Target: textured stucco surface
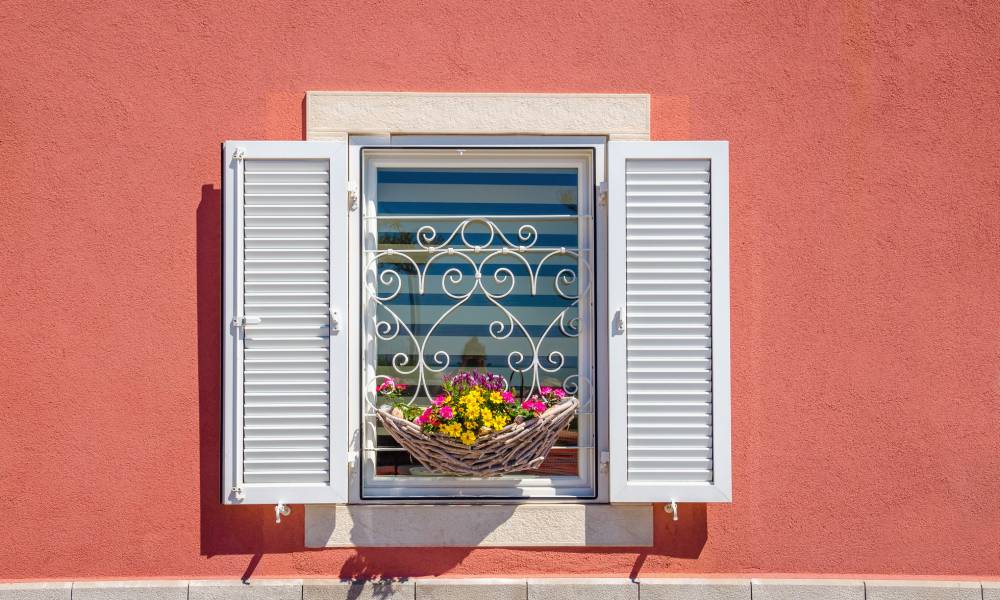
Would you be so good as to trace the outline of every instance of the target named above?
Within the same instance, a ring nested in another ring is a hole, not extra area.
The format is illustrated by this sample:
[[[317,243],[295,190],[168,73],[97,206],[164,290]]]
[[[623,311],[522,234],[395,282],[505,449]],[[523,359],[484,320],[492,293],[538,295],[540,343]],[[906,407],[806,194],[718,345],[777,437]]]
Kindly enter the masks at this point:
[[[994,2],[524,2],[226,3],[40,2],[2,0],[0,9],[0,493],[0,579],[430,575],[510,577],[553,574],[645,576],[691,573],[775,573],[1000,576],[1000,455],[998,451],[1000,183],[1000,27]],[[219,398],[219,142],[224,139],[301,139],[305,90],[650,93],[653,139],[729,139],[731,164],[734,504],[683,506],[676,524],[658,509],[653,549],[305,550],[301,507],[276,528],[272,508],[218,506]]]

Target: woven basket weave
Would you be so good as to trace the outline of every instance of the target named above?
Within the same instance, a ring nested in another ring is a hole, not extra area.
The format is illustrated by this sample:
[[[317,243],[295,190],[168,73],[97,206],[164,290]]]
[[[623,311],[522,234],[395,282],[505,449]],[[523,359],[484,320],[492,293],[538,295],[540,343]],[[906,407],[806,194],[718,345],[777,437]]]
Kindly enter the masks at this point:
[[[435,473],[450,475],[469,475],[483,477],[497,476],[520,471],[537,469],[544,461],[552,448],[560,432],[567,427],[577,412],[579,401],[574,397],[567,397],[551,407],[539,416],[521,423],[513,423],[498,431],[481,436],[471,447],[445,436],[424,433],[419,425],[407,420],[397,417],[382,409],[376,411],[377,417],[392,437],[426,467]]]

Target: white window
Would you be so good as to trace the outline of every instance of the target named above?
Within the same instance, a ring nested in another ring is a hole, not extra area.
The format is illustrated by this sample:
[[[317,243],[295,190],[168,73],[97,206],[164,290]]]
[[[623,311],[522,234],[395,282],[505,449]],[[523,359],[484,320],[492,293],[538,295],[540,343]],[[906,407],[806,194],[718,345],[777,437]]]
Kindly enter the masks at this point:
[[[480,502],[553,500],[588,502],[727,501],[730,497],[728,287],[728,149],[725,142],[610,142],[603,136],[538,137],[356,136],[333,142],[227,142],[224,148],[225,226],[225,414],[223,499],[230,503]],[[373,417],[375,383],[388,376],[408,384],[408,400],[421,405],[436,393],[442,375],[472,368],[502,374],[518,391],[549,385],[575,390],[582,410],[540,470],[496,478],[442,477],[428,473],[382,431]]]
[[[594,499],[596,492],[595,330],[594,319],[594,148],[486,148],[466,145],[460,148],[366,148],[362,150],[362,338],[364,362],[361,394],[363,465],[362,498],[447,497],[565,497]],[[405,400],[424,407],[440,392],[441,378],[462,371],[490,372],[503,376],[521,399],[545,386],[563,388],[581,400],[581,409],[544,464],[536,471],[485,479],[432,476],[380,428],[374,414],[376,385],[388,377],[406,385]]]

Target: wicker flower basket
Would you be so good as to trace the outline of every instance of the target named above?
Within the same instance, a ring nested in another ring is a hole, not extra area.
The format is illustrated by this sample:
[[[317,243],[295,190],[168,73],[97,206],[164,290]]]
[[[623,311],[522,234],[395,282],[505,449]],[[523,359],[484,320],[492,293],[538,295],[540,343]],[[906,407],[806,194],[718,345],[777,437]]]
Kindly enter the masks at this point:
[[[405,419],[396,417],[381,408],[376,411],[379,420],[393,438],[426,467],[435,473],[450,475],[467,475],[483,477],[497,476],[520,471],[537,469],[545,460],[561,431],[567,427],[577,412],[579,401],[574,397],[566,397],[537,417],[520,423],[513,423],[498,431],[481,436],[471,447],[445,436],[424,433],[419,425]]]

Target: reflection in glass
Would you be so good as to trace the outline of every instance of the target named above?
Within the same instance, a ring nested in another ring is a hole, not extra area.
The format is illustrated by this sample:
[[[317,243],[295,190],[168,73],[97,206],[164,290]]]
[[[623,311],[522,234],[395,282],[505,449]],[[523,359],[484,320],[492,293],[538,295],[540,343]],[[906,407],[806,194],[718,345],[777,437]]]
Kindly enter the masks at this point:
[[[428,169],[380,168],[377,173],[377,213],[366,218],[371,264],[366,265],[369,323],[375,339],[374,379],[391,377],[407,385],[411,403],[425,406],[440,390],[441,377],[462,370],[485,370],[504,375],[516,396],[524,398],[542,386],[563,387],[575,394],[580,383],[580,295],[588,302],[590,289],[589,257],[581,256],[580,234],[590,223],[580,224],[577,169]],[[542,468],[525,476],[577,475],[579,467],[579,423],[577,418],[564,434]],[[376,475],[421,475],[422,468],[384,432],[376,432]]]

